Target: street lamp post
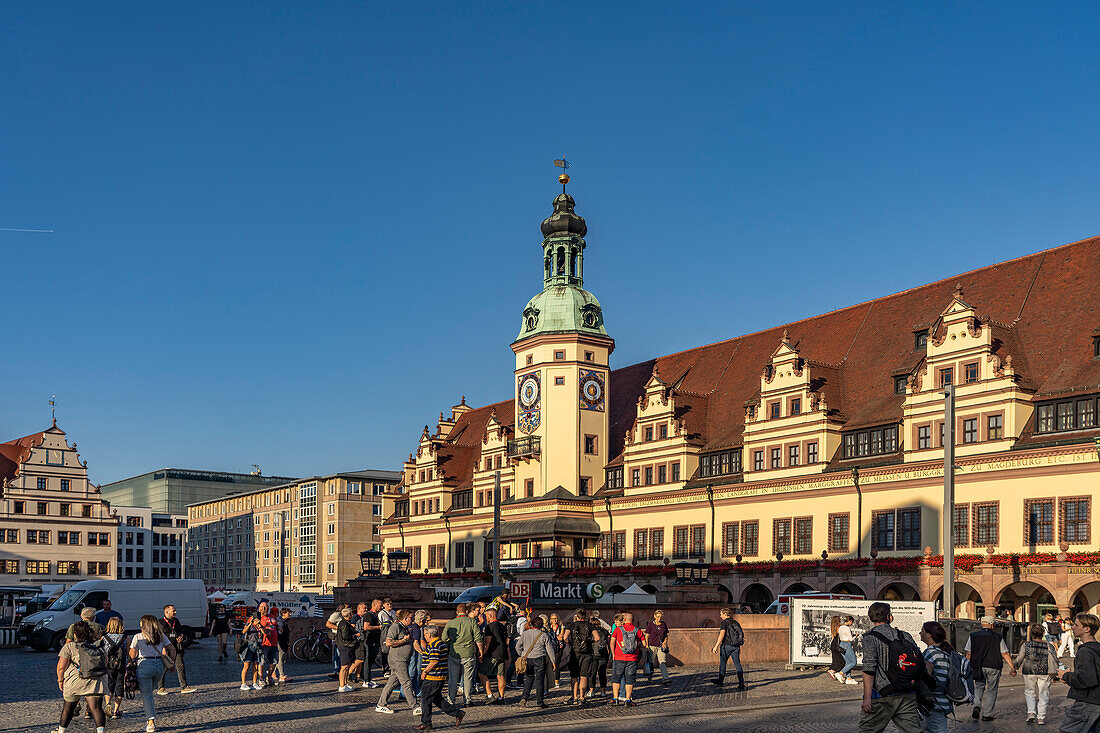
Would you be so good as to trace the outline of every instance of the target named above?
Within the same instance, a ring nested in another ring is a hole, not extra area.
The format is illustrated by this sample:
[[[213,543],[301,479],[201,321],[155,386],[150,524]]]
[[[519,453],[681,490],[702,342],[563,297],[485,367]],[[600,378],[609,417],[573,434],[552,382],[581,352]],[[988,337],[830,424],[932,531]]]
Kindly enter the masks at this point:
[[[954,514],[955,422],[955,391],[953,385],[944,386],[945,401],[944,406],[944,491],[943,514],[943,567],[944,577],[942,611],[949,617],[953,616],[955,607],[953,526]]]

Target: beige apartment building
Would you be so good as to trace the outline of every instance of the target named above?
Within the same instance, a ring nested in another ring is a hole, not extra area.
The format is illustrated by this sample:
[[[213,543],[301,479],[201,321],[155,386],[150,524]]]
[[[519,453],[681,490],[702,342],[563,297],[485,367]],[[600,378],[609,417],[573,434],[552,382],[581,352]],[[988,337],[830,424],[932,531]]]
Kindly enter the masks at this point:
[[[98,488],[88,481],[87,461],[81,461],[75,443],[70,445],[55,420],[50,428],[0,445],[0,584],[70,584],[91,578],[114,578],[116,574],[114,542],[119,521],[101,497]]]
[[[381,548],[382,497],[386,489],[400,482],[400,472],[366,470],[305,478],[279,486],[247,492],[187,506],[188,531],[185,577],[203,579],[210,589],[228,590],[327,592],[360,572],[360,551]]]
[[[935,600],[942,594],[945,386],[955,389],[955,509],[950,521],[959,572],[957,613],[974,614],[979,607],[1033,619],[1039,610],[1100,607],[1100,553],[1091,520],[1091,500],[1100,486],[1098,401],[1100,379],[1100,237],[1065,245],[820,315],[620,368],[610,367],[615,344],[605,328],[603,307],[582,285],[586,224],[564,192],[543,224],[540,264],[544,287],[519,313],[520,331],[500,362],[513,368],[515,389],[511,399],[477,408],[459,403],[432,428],[425,427],[403,468],[403,481],[386,498],[385,548],[412,552],[412,568],[431,573],[486,569],[495,550],[517,574],[601,577],[606,586],[664,582],[676,561],[707,562],[731,601],[763,607],[781,592],[811,589],[861,592],[870,597]],[[499,471],[503,494],[501,538],[492,537],[492,485]],[[734,313],[686,316],[737,320]],[[795,286],[776,297],[799,297]]]

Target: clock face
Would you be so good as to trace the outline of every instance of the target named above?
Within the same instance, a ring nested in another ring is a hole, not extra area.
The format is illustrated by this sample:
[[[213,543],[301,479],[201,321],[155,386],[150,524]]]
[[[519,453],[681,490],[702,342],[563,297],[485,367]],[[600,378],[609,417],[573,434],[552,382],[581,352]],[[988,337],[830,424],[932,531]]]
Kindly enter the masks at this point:
[[[593,410],[602,410],[603,408],[605,390],[603,377],[599,372],[591,371],[582,371],[580,381],[580,398],[582,408]]]
[[[533,375],[528,375],[521,380],[519,390],[519,397],[522,407],[526,409],[531,409],[538,403],[540,389],[538,379]]]

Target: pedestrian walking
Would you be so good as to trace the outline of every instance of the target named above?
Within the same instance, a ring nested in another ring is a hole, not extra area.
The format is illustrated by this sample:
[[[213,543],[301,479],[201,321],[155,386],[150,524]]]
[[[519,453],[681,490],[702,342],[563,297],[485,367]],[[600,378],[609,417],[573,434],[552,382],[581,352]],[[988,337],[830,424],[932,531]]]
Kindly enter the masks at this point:
[[[381,623],[378,615],[382,608],[382,601],[378,599],[373,599],[366,611],[360,610],[360,620],[359,629],[363,645],[360,663],[360,668],[366,667],[362,687],[369,688],[379,688],[381,684],[373,680],[373,668],[379,657],[381,646]]]
[[[482,632],[483,639],[481,649],[480,679],[487,695],[487,704],[498,704],[503,702],[505,693],[505,673],[508,665],[510,649],[505,626],[498,620],[496,608],[489,607],[485,610],[486,625]],[[492,690],[492,683],[495,679],[497,686],[497,693],[494,697]]]
[[[579,609],[574,613],[573,622],[565,629],[564,643],[570,650],[569,670],[572,688],[572,698],[569,704],[582,705],[586,703],[590,681],[595,673],[595,644],[597,640],[596,634],[589,622],[585,609]]]
[[[280,684],[284,684],[292,680],[286,674],[285,664],[289,656],[290,634],[289,620],[291,616],[290,608],[283,608],[280,613],[280,617],[277,623],[277,658],[276,667],[278,676],[276,681]]]
[[[1066,655],[1067,651],[1070,658],[1075,658],[1075,652],[1076,641],[1074,633],[1074,622],[1067,618],[1063,618],[1061,622],[1061,632],[1060,643],[1057,652],[1059,658]]]
[[[831,662],[826,671],[829,677],[836,681],[839,681],[837,675],[845,667],[845,662],[843,654],[839,644],[839,629],[841,625],[841,618],[838,616],[832,616],[830,620],[830,646]]]
[[[993,630],[995,619],[990,616],[983,616],[980,621],[981,628],[970,635],[964,648],[964,652],[974,672],[975,690],[975,700],[971,717],[976,720],[980,718],[986,721],[992,721],[998,692],[1000,678],[1005,664],[1009,665],[1011,676],[1016,676],[1017,672],[1007,647],[1000,635]]]
[[[1028,640],[1022,644],[1015,659],[1015,664],[1023,678],[1024,684],[1024,695],[1027,708],[1027,724],[1044,724],[1049,697],[1049,689],[1052,678],[1057,671],[1058,665],[1054,647],[1046,638],[1046,628],[1044,624],[1032,624],[1028,629]]]
[[[555,666],[552,677],[554,688],[560,688],[560,678],[561,670],[567,660],[565,658],[567,651],[564,643],[565,627],[562,623],[558,614],[551,613],[548,620],[547,632],[551,636],[555,646]]]
[[[184,661],[185,637],[185,631],[181,623],[176,616],[176,610],[174,605],[168,604],[163,607],[163,616],[159,622],[162,633],[173,648],[174,653],[171,663],[165,666],[165,674],[161,675],[158,695],[168,695],[165,685],[165,676],[168,671],[175,671],[178,679],[181,694],[188,694],[196,692],[196,689],[188,685]]]
[[[154,690],[159,680],[163,677],[165,668],[172,660],[174,653],[174,647],[168,643],[162,632],[158,619],[150,614],[140,618],[140,632],[134,635],[131,641],[129,655],[136,664],[136,676],[143,702],[144,712],[147,722],[145,730],[149,733],[155,732],[155,703]]]
[[[105,717],[101,704],[102,698],[107,692],[106,678],[107,672],[106,652],[100,639],[96,638],[87,621],[81,620],[73,625],[73,639],[65,643],[60,651],[56,671],[58,685],[64,700],[61,712],[59,725],[55,732],[65,733],[78,708],[81,699],[83,699],[96,726],[97,733],[103,733],[105,729]]]
[[[590,616],[590,624],[595,642],[593,651],[594,661],[594,672],[590,678],[588,698],[605,697],[607,693],[608,675],[608,667],[610,663],[611,647],[609,630],[604,622],[600,619],[598,610],[594,610]]]
[[[350,607],[346,607],[341,610],[341,620],[337,626],[336,639],[340,662],[338,677],[339,682],[338,693],[350,692],[354,689],[350,684],[348,679],[351,668],[356,662],[356,649],[361,643],[355,628]]]
[[[424,642],[423,667],[420,673],[421,683],[421,723],[415,730],[432,730],[432,710],[434,705],[446,714],[454,716],[456,720],[455,726],[460,726],[465,713],[450,701],[444,699],[443,689],[447,682],[449,653],[446,643],[440,639],[440,628],[434,624],[428,624],[423,628]]]
[[[221,662],[228,659],[227,648],[228,638],[231,630],[228,613],[223,605],[218,604],[215,613],[208,630],[208,634],[216,638],[218,646],[218,661]]]
[[[396,613],[393,608],[393,603],[391,598],[383,598],[380,609],[377,613],[380,628],[379,657],[380,663],[384,674],[389,674],[391,670],[388,656],[390,651],[382,641],[386,638],[386,633],[389,628],[396,620]]]
[[[419,696],[420,690],[420,673],[423,650],[423,631],[424,621],[427,617],[427,613],[421,609],[413,614],[412,623],[407,627],[411,638],[411,651],[408,668],[415,696]]]
[[[916,678],[921,674],[920,666],[911,662],[922,658],[921,652],[910,635],[893,627],[891,609],[887,602],[873,602],[868,609],[868,615],[875,628],[863,636],[863,695],[858,730],[862,733],[882,733],[892,720],[899,733],[922,733],[915,691]]]
[[[1100,627],[1100,618],[1093,614],[1081,613],[1075,616],[1071,629],[1081,640],[1081,644],[1078,648],[1073,671],[1058,670],[1058,678],[1070,687],[1067,697],[1073,701],[1067,710],[1062,724],[1058,730],[1062,733],[1100,733],[1100,645],[1095,638]]]
[[[534,688],[536,706],[540,708],[548,707],[544,700],[546,688],[545,666],[554,663],[553,653],[548,636],[544,631],[544,620],[538,616],[531,616],[528,621],[524,630],[517,642],[517,652],[522,656],[518,657],[523,662],[517,662],[517,670],[524,674],[524,686],[521,698],[517,705],[523,708],[529,701],[532,689]]]
[[[106,692],[104,712],[106,717],[117,718],[121,717],[121,706],[125,693],[125,677],[128,656],[124,629],[121,616],[111,617],[106,626],[106,631],[102,640],[103,647],[106,654],[107,667]]]
[[[648,679],[651,681],[658,665],[662,675],[662,685],[668,684],[669,678],[667,664],[669,629],[663,618],[663,611],[655,610],[652,616],[652,621],[645,627],[645,636],[648,647]]]
[[[89,627],[95,640],[101,639],[105,631],[104,627],[94,621],[96,610],[90,607],[86,607],[80,610],[80,620],[84,621]],[[75,623],[69,626],[66,632],[65,641],[71,641],[75,639],[74,632]]]
[[[1060,615],[1056,620],[1053,612],[1046,612],[1043,619],[1044,633],[1044,640],[1057,648],[1062,631],[1061,624],[1061,619]]]
[[[932,692],[932,704],[925,717],[926,733],[948,733],[948,723],[947,716],[953,712],[953,705],[946,693],[951,669],[951,655],[954,649],[947,641],[947,632],[940,623],[932,621],[923,623],[920,634],[921,640],[926,646],[923,656],[927,666],[927,670],[935,682]]]
[[[712,653],[719,655],[718,677],[712,682],[721,687],[724,683],[728,661],[732,662],[738,681],[737,691],[746,691],[743,669],[740,660],[740,653],[745,637],[743,629],[729,608],[722,608],[720,612],[719,628],[720,632],[712,648]]]
[[[633,615],[629,612],[623,612],[621,621],[611,633],[612,649],[612,705],[619,705],[619,690],[623,689],[625,696],[624,706],[634,707],[633,693],[639,660],[646,651],[646,641],[644,633],[633,625]]]
[[[855,651],[854,617],[848,615],[843,617],[837,633],[839,647],[844,659],[844,665],[836,676],[839,683],[857,685],[861,683],[850,676],[857,663]]]
[[[113,618],[117,618],[120,622],[124,622],[122,614],[112,609],[112,603],[109,598],[103,600],[101,604],[101,610],[95,613],[94,618],[94,622],[105,628],[106,628],[109,622]]]
[[[340,663],[338,647],[335,642],[336,638],[336,632],[338,625],[342,618],[341,612],[348,604],[339,604],[334,612],[329,615],[325,624],[332,646],[331,659],[333,668],[333,672],[328,676],[332,679],[337,679],[339,671]]]
[[[270,608],[266,602],[261,602],[258,609],[261,638],[259,665],[259,674],[261,687],[274,684],[275,676],[275,667],[278,649],[278,623],[275,614],[276,609]]]
[[[239,658],[242,663],[241,682],[240,690],[245,691],[262,689],[258,667],[261,654],[262,634],[258,612],[253,612],[248,618],[239,635],[236,649]],[[248,679],[251,674],[252,684],[248,685]]]
[[[391,674],[382,690],[380,697],[375,709],[377,713],[391,714],[395,712],[388,707],[389,695],[399,683],[410,708],[414,708],[413,713],[416,714],[416,697],[408,670],[408,664],[412,651],[412,637],[408,630],[412,625],[412,616],[407,610],[399,610],[394,615],[394,621],[387,626],[383,636],[382,644],[388,651]]]
[[[348,619],[352,624],[356,632],[357,641],[354,651],[354,658],[347,675],[347,683],[351,683],[362,679],[361,674],[368,660],[367,630],[363,627],[366,623],[370,604],[361,602],[348,609],[353,611]],[[371,687],[371,681],[363,681],[363,687]]]
[[[481,631],[473,617],[476,613],[476,606],[459,603],[456,607],[456,617],[445,624],[442,631],[442,640],[448,649],[447,669],[448,683],[448,695],[453,704],[457,699],[457,693],[460,682],[462,688],[466,705],[472,705],[474,682],[477,670],[477,650],[482,641]]]

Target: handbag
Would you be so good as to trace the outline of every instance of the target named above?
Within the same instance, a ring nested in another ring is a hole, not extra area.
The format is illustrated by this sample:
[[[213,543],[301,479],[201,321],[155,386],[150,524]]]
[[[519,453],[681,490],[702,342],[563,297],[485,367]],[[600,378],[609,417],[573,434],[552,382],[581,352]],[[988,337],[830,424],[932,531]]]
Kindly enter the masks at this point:
[[[527,667],[527,659],[529,654],[531,650],[529,649],[518,659],[516,661],[515,666],[515,670],[520,674],[525,674]]]

